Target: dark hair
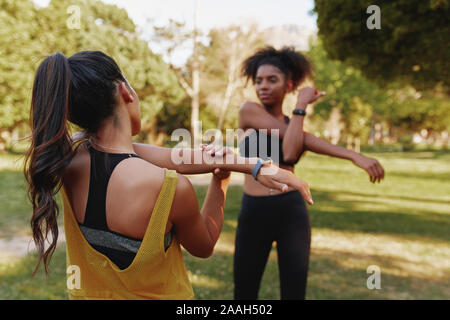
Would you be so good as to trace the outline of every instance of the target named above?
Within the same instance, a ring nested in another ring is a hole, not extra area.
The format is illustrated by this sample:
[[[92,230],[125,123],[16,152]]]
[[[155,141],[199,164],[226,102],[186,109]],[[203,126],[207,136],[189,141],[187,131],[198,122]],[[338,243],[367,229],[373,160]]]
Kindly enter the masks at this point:
[[[312,74],[312,66],[305,56],[298,52],[292,47],[283,47],[282,49],[278,50],[270,46],[258,50],[251,56],[246,59],[242,64],[241,72],[243,76],[247,78],[247,82],[250,78],[254,84],[257,72],[257,71],[260,66],[268,64],[277,67],[286,77],[286,79],[292,80],[293,84],[291,91],[295,91],[303,81]]]
[[[63,54],[59,53],[49,56],[41,63],[36,72],[33,86],[30,112],[31,144],[25,158],[24,174],[28,184],[27,194],[33,208],[33,213],[30,221],[34,240],[39,256],[34,275],[43,259],[46,273],[48,276],[48,263],[56,247],[58,233],[57,218],[59,214],[59,208],[54,198],[62,186],[62,173],[73,157],[72,140],[69,133],[67,120],[84,129],[87,136],[95,133],[104,119],[115,115],[115,111],[117,104],[117,82],[126,81],[115,61],[100,51],[81,51],[67,59]],[[48,236],[50,231],[52,236],[50,246],[45,250],[45,240],[49,241]]]

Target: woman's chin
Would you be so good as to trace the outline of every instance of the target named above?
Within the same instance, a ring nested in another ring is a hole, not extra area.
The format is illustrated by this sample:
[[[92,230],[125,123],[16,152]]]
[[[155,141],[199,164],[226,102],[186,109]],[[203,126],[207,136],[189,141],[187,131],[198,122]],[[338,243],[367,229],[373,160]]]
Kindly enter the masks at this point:
[[[273,105],[273,100],[269,98],[259,98],[259,100],[261,103],[262,104],[266,106],[270,106]]]

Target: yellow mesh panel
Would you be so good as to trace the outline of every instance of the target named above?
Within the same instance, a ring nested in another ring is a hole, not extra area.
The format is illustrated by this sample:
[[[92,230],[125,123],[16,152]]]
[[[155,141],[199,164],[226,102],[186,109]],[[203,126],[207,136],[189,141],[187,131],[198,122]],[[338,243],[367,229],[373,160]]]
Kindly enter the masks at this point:
[[[164,235],[168,217],[170,212],[177,183],[177,171],[165,169],[165,178],[156,202],[140,248],[135,258],[130,266],[121,271],[109,258],[92,248],[83,236],[76,220],[64,187],[61,188],[61,196],[63,204],[65,236],[66,236],[67,267],[74,265],[79,267],[81,280],[79,288],[68,288],[69,298],[76,299],[192,299],[194,295],[185,267],[180,246],[175,236],[167,252],[164,251]],[[68,277],[73,277],[73,274],[68,274]]]

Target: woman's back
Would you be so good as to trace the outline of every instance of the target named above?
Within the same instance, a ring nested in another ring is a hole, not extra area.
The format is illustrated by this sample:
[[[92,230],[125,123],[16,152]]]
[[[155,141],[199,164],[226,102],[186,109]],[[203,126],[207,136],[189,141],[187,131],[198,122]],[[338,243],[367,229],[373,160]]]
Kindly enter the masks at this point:
[[[114,168],[107,187],[105,208],[107,225],[110,230],[133,238],[142,239],[151,216],[152,211],[164,180],[164,169],[153,165],[145,160],[131,157],[123,160]],[[76,218],[79,223],[84,223],[89,191],[91,159],[87,146],[83,144],[78,147],[72,160],[63,175],[63,183]],[[172,225],[169,221],[166,227],[166,233],[171,229]]]
[[[97,166],[105,165],[100,161],[106,154],[94,149],[86,150],[85,145],[80,145],[63,177],[62,199],[63,203],[68,267],[75,265],[80,272],[81,282],[79,286],[68,287],[69,297],[73,299],[81,298],[86,299],[189,299],[193,297],[193,291],[187,276],[179,241],[175,239],[166,247],[166,235],[171,226],[169,218],[179,177],[175,171],[156,167],[141,159],[123,154],[108,154],[116,165],[104,172],[112,171],[110,177],[103,185],[97,182],[105,178]],[[120,239],[123,235],[141,240],[130,257],[124,249],[120,250],[121,244],[125,246],[127,238]],[[91,204],[105,198],[106,193],[105,210]],[[91,167],[101,176],[92,180]],[[95,180],[95,190],[88,185]],[[89,165],[94,158],[94,166]],[[105,223],[102,227],[102,215]],[[101,191],[105,186],[107,191]]]

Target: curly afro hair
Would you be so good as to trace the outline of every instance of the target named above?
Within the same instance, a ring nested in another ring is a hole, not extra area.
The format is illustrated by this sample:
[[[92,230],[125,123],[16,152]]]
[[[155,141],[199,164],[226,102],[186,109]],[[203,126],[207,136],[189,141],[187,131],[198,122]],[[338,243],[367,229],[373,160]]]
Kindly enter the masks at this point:
[[[247,82],[250,78],[254,84],[257,72],[257,71],[260,66],[269,64],[278,68],[286,77],[286,79],[292,80],[293,84],[291,91],[295,91],[304,80],[312,75],[312,66],[305,56],[298,52],[292,47],[283,47],[282,49],[278,50],[271,46],[266,47],[258,50],[251,56],[246,59],[242,64],[241,72],[243,76],[247,78]]]

